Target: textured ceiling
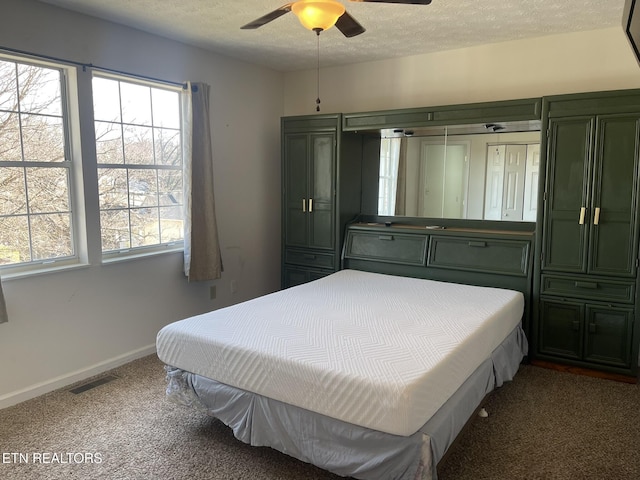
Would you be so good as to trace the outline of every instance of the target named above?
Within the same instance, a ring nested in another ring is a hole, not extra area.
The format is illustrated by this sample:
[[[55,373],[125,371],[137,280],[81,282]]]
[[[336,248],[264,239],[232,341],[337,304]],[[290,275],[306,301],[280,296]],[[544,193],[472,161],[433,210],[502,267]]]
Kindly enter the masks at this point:
[[[334,27],[320,35],[320,63],[325,67],[461,48],[477,45],[569,32],[592,30],[620,25],[624,0],[434,0],[429,6],[353,2],[342,0],[350,14],[366,28],[366,33],[347,39]],[[256,30],[240,30],[241,26],[283,5],[284,0],[39,0],[46,3],[103,18],[277,70],[286,71],[316,68],[316,34],[303,28],[293,13],[289,13]]]

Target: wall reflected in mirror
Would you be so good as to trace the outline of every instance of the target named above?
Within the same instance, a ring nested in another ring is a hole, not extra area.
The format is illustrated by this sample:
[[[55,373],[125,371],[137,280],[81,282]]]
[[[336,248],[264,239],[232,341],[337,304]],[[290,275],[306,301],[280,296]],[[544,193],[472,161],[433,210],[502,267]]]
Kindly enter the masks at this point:
[[[378,194],[378,215],[462,219],[474,219],[536,222],[536,215],[540,153],[540,121],[497,123],[411,129],[382,130],[381,135]]]

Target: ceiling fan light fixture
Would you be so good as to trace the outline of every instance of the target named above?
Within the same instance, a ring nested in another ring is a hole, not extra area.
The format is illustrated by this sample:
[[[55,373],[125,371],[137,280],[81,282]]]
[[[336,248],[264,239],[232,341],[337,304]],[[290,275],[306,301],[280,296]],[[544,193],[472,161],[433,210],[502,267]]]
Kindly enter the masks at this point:
[[[291,9],[305,28],[316,32],[326,30],[334,26],[337,21],[345,12],[345,6],[334,0],[299,0],[291,5]]]

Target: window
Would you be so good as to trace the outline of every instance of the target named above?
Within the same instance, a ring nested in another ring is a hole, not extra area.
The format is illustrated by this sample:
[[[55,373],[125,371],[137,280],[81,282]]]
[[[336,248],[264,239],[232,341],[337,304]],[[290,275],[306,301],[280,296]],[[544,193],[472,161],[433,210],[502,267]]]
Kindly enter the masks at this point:
[[[181,117],[181,87],[134,78],[78,69],[60,62],[0,53],[0,269],[11,274],[22,274],[85,262],[101,251],[105,258],[181,249],[183,245],[183,173]],[[92,133],[80,128],[81,112],[90,114],[92,99],[79,95],[79,84],[84,92],[89,81],[93,87],[93,123],[96,145],[96,156],[80,156],[82,141],[92,141]],[[101,234],[84,224],[86,219],[97,223],[99,217]],[[98,192],[85,183],[97,173]],[[83,172],[89,172],[89,177],[83,180]]]
[[[113,256],[134,251],[139,252],[178,245],[182,248],[183,230],[183,201],[180,93],[178,89],[95,74],[93,78],[93,94],[102,249],[103,254]]]
[[[0,57],[0,266],[39,264],[72,259],[76,256],[71,188],[72,166],[68,144],[68,115],[65,93],[65,69],[43,64],[22,62],[9,57]]]
[[[400,148],[400,138],[381,138],[380,157],[379,179],[378,212],[379,215],[395,215],[396,194]]]

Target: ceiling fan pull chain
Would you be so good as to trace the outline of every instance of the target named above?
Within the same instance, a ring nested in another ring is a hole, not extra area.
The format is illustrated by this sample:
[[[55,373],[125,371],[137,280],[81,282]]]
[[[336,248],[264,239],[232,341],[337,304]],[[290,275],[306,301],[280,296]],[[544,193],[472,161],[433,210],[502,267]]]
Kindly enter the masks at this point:
[[[317,36],[317,92],[316,107],[316,111],[319,112],[320,110],[320,102],[321,104],[320,95],[320,39],[320,35],[321,29],[315,29]]]

